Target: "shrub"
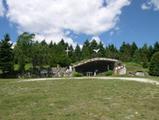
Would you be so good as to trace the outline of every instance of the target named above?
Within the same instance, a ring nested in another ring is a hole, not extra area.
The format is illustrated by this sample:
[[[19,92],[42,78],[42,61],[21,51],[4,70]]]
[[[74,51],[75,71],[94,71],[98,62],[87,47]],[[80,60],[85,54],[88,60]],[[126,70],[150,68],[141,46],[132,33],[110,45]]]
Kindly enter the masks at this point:
[[[143,62],[142,66],[144,67],[142,68],[148,68],[149,64],[148,62]]]
[[[33,69],[33,65],[31,64],[26,64],[25,67],[25,71],[31,71]]]
[[[158,52],[154,54],[151,59],[149,69],[149,74],[153,76],[159,76],[159,52]]]
[[[112,70],[108,70],[110,71],[105,72],[105,76],[112,76],[113,75],[113,71]]]
[[[74,72],[73,75],[73,77],[82,77],[83,75],[83,74],[76,72]]]

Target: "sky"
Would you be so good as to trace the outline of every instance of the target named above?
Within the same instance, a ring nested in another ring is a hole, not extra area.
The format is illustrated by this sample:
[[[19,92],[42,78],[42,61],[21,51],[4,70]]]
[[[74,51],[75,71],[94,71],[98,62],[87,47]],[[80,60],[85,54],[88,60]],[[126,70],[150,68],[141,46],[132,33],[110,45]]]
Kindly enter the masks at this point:
[[[35,40],[41,41],[45,39],[48,44],[51,41],[58,43],[62,38],[66,41],[74,46],[79,43],[81,46],[86,39],[96,39],[98,43],[100,40],[106,45],[113,44],[119,47],[122,43],[124,41],[128,43],[136,42],[138,46],[142,46],[146,43],[150,45],[154,44],[155,42],[159,41],[159,0],[0,0],[0,40],[7,32],[11,37],[13,42],[16,43],[17,38],[20,34],[24,32],[35,33],[36,35]]]

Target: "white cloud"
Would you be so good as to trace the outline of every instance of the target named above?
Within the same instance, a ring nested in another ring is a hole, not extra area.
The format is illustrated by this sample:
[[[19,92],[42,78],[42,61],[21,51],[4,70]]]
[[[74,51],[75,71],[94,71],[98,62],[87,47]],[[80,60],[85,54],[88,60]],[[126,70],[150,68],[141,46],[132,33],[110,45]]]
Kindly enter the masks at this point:
[[[4,11],[3,2],[4,1],[0,0],[0,16],[3,16],[4,15]]]
[[[65,39],[64,40],[75,48],[75,47],[77,44],[78,43],[74,41],[70,38],[66,36],[64,35],[66,34],[60,33],[54,33],[52,34],[36,34],[35,40],[40,42],[40,41],[44,40],[48,43],[50,43],[50,41],[56,42],[56,43],[60,42],[61,39]]]
[[[75,42],[69,37],[69,33],[64,31],[68,29],[69,29],[77,34],[82,33],[89,35],[95,35],[95,36],[103,32],[108,31],[114,28],[116,25],[119,19],[119,17],[122,12],[122,8],[129,5],[130,4],[130,0],[105,0],[107,5],[106,6],[102,6],[104,0],[6,0],[9,9],[7,13],[7,16],[12,23],[14,23],[18,25],[18,30],[22,32],[24,31],[28,32],[32,32],[38,34],[37,38],[45,39],[49,41],[51,40],[55,42],[57,42],[63,38],[72,45]]]
[[[110,36],[112,36],[120,30],[121,29],[117,26],[111,31],[110,31],[109,35],[110,33]]]
[[[159,0],[147,0],[147,2],[142,4],[141,8],[144,10],[148,10],[152,8],[155,10],[159,10]]]
[[[143,3],[141,7],[143,11],[144,10],[148,10],[152,8],[148,5],[144,3]]]

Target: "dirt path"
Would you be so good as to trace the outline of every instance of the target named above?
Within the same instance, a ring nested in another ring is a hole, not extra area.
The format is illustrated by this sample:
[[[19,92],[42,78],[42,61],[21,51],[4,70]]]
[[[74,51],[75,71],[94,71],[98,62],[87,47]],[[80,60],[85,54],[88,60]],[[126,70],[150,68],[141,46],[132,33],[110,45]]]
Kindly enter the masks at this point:
[[[71,77],[69,78],[46,78],[32,79],[28,79],[20,81],[18,82],[26,82],[39,81],[43,81],[48,80],[46,81],[50,80],[48,81],[52,80],[50,81],[55,80],[76,80],[91,79],[106,80],[119,80],[130,81],[134,81],[138,82],[147,83],[159,85],[159,81],[152,80],[150,79],[142,78],[138,78],[124,77]]]

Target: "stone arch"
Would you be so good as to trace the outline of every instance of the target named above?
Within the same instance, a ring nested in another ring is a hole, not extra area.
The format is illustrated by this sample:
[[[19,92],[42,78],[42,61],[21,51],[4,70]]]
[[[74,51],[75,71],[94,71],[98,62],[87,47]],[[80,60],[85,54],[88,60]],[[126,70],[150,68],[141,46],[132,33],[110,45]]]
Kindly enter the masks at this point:
[[[90,75],[94,75],[105,72],[109,70],[110,70],[114,71],[116,67],[120,65],[121,64],[122,64],[119,60],[107,58],[92,58],[94,59],[85,60],[73,65],[73,67],[75,71],[83,74],[84,75],[88,75],[89,72]]]

